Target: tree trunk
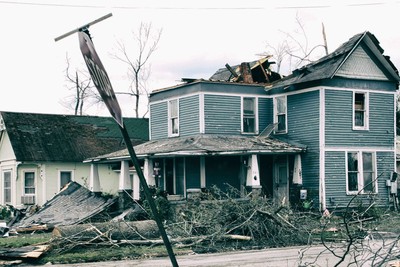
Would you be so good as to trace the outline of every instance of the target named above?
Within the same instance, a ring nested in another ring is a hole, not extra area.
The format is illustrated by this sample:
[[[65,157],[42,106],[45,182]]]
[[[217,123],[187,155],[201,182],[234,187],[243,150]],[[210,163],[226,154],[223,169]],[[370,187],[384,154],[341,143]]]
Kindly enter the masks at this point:
[[[75,239],[83,241],[93,239],[101,236],[115,240],[137,240],[146,239],[159,238],[160,236],[156,222],[152,220],[146,220],[144,221],[131,221],[109,222],[63,226],[59,226],[55,227],[52,233],[54,237],[65,237],[69,239]]]

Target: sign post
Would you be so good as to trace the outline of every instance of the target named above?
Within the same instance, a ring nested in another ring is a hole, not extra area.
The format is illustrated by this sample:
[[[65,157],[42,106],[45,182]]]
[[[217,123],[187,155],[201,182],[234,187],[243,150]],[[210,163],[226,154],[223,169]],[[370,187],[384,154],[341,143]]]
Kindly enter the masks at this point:
[[[92,25],[111,16],[110,14],[63,35],[54,40],[57,41],[76,32],[79,34],[79,38],[80,48],[88,69],[96,87],[112,116],[118,124],[122,134],[130,156],[139,178],[145,194],[146,199],[147,199],[163,240],[173,267],[179,267],[176,259],[170,242],[167,235],[159,214],[140,165],[132,144],[129,135],[123,122],[122,113],[118,102],[116,98],[106,71],[97,54],[90,37],[88,29],[90,25]]]

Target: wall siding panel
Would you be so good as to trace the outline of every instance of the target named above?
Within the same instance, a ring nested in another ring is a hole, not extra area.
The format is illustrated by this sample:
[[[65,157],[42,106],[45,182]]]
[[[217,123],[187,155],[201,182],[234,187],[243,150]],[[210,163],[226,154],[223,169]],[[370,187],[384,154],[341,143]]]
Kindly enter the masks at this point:
[[[200,130],[199,121],[199,95],[192,95],[194,96],[184,97],[179,99],[179,112],[180,132],[180,136],[187,136],[192,135],[199,134]]]
[[[206,134],[241,134],[241,96],[230,96],[218,95],[204,94],[204,109],[205,131]]]
[[[328,90],[327,88],[325,98],[326,120],[325,124],[326,142],[326,146],[341,146],[380,147],[384,146],[386,147],[394,145],[394,110],[393,95],[389,94],[369,93],[369,130],[353,130],[352,117],[353,108],[352,107],[353,92],[341,90]]]
[[[151,135],[150,139],[155,140],[165,138],[169,137],[168,136],[168,106],[166,101],[150,105],[150,119]]]
[[[320,121],[319,116],[319,91],[313,91],[304,93],[287,96],[288,136],[289,140],[295,141],[307,146],[307,152],[302,155],[302,167],[303,185],[308,191],[309,196],[314,200],[315,205],[318,205],[319,197],[319,175],[320,169],[319,140],[319,125]]]
[[[258,98],[258,109],[259,129],[260,134],[269,124],[273,123],[273,102],[272,98]]]

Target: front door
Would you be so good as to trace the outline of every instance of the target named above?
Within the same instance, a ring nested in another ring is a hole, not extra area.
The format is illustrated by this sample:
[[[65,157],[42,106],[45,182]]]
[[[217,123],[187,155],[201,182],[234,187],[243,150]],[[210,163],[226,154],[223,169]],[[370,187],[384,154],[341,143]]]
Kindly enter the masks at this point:
[[[289,192],[288,183],[288,161],[286,156],[282,157],[282,156],[275,158],[274,171],[274,202],[278,205],[287,204],[288,202],[288,190]]]

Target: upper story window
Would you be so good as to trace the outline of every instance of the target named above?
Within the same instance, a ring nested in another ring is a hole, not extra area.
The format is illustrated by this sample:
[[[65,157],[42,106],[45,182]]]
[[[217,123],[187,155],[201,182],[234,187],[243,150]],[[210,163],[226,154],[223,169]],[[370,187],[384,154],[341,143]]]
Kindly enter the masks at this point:
[[[34,195],[35,193],[35,172],[31,171],[28,171],[24,172],[24,194],[27,195]]]
[[[275,128],[275,133],[278,134],[283,133],[287,133],[287,97],[285,96],[279,96],[281,97],[276,97],[274,100],[274,123],[278,123],[276,130]]]
[[[367,130],[368,128],[368,93],[364,93],[356,92],[353,95],[353,129],[363,130]]]
[[[178,99],[174,99],[176,100],[170,100],[169,103],[168,107],[169,109],[169,135],[172,136],[178,136],[179,134],[179,103]]]
[[[242,100],[242,132],[245,133],[256,133],[257,129],[256,124],[256,98],[252,98],[244,97]]]
[[[357,192],[365,193],[377,193],[376,174],[375,172],[376,168],[375,158],[375,154],[371,152],[347,152],[347,193],[359,193]]]
[[[60,171],[59,173],[60,189],[64,187],[67,184],[72,181],[72,175],[73,175],[72,171]]]

